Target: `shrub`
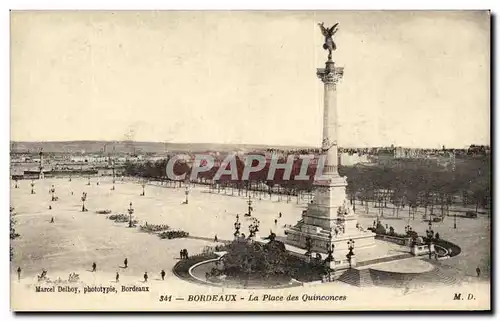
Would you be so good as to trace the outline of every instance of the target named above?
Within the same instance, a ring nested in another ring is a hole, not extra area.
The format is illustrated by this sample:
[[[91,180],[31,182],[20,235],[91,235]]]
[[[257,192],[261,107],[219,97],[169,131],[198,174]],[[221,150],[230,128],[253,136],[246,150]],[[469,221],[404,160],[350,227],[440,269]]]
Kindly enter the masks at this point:
[[[154,225],[156,224],[145,224],[147,225],[142,225],[140,226],[140,230],[144,232],[151,233],[161,232],[162,231],[169,230],[170,228],[168,225],[164,224]]]
[[[384,226],[379,222],[378,223],[375,229],[375,233],[378,234],[386,234],[386,230]]]
[[[271,241],[266,244],[244,240],[237,240],[228,245],[228,253],[223,257],[224,267],[224,274],[231,276],[246,276],[254,274],[259,276],[268,277],[272,275],[282,275],[287,274],[287,262],[288,256],[283,243],[279,241]]]
[[[418,237],[418,233],[414,231],[408,231],[406,235],[407,237],[411,237],[412,239],[416,239]]]
[[[113,220],[116,222],[129,222],[130,218],[128,215],[124,214],[116,214],[108,216],[108,219]]]
[[[158,234],[161,239],[169,239],[180,238],[184,238],[189,236],[189,233],[180,230],[176,230],[174,231],[165,231],[159,234]]]

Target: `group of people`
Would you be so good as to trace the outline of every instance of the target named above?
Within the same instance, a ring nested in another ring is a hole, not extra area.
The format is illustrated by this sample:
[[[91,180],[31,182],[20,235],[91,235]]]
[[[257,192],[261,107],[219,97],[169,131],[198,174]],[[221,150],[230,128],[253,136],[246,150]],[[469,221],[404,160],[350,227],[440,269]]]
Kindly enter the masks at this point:
[[[180,259],[188,259],[189,257],[187,249],[182,249],[180,252]]]
[[[93,261],[92,268],[91,272],[96,272],[97,270],[97,264],[94,262]],[[166,275],[166,272],[162,269],[160,273],[161,279],[164,280]],[[128,268],[128,260],[129,259],[125,258],[123,264],[123,268]],[[118,284],[120,277],[120,276],[119,272],[117,270],[116,274],[115,279]],[[148,275],[146,271],[143,276],[144,280],[144,282],[147,282],[148,278]]]

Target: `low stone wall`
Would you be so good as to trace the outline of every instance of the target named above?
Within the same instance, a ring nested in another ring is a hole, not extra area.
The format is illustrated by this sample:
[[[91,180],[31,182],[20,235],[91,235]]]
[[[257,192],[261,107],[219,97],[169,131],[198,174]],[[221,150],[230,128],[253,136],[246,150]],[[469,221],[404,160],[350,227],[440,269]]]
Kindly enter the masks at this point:
[[[411,242],[411,238],[403,238],[395,236],[386,235],[382,234],[377,234],[375,237],[375,239],[382,240],[389,242],[395,243],[399,245],[406,246],[410,246]]]

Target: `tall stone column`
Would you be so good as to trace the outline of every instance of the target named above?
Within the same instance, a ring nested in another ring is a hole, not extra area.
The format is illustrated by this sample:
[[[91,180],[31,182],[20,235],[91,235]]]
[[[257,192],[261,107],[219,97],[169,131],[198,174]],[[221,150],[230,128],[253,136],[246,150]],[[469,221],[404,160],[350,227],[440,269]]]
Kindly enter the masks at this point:
[[[44,179],[43,166],[43,161],[44,163],[43,156],[43,148],[42,148],[39,153],[40,160],[39,171],[39,178],[40,180]]]
[[[331,52],[335,50],[336,46],[332,38],[336,31],[337,24],[330,28],[326,28],[321,22],[320,27],[325,38],[324,48],[330,51],[324,68],[318,68],[316,72],[317,76],[324,83],[324,96],[322,153],[326,158],[321,179],[314,182],[314,200],[308,204],[307,210],[302,212],[302,219],[298,221],[296,225],[286,230],[287,236],[287,244],[303,249],[308,248],[314,252],[325,253],[329,255],[333,244],[337,257],[340,253],[339,259],[345,259],[345,254],[349,252],[348,243],[355,240],[357,248],[367,248],[375,245],[374,239],[375,233],[360,229],[354,212],[346,197],[347,178],[339,176],[338,167],[339,163],[338,156],[338,140],[337,93],[337,85],[342,78],[344,71],[343,67],[336,67],[331,58]]]
[[[324,84],[324,107],[323,130],[322,151],[327,157],[324,170],[324,176],[337,177],[339,176],[338,169],[338,141],[337,130],[338,126],[337,107],[337,95],[336,86],[343,76],[343,67],[335,67],[335,63],[329,59],[326,63],[324,68],[317,68],[317,76],[321,79]]]

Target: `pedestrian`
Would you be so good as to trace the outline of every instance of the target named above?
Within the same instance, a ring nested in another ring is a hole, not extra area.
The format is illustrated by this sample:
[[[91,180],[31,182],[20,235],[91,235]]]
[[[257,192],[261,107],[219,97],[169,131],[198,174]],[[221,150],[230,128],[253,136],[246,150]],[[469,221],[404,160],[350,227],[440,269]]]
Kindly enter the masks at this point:
[[[277,219],[274,220],[275,225],[277,225]]]
[[[116,283],[120,282],[119,281],[119,276],[120,278],[119,272],[116,272]]]
[[[217,235],[215,235],[214,240],[214,242],[218,242],[218,238]]]
[[[18,266],[17,272],[18,276],[18,280],[20,281],[21,272],[21,268],[19,267]]]
[[[96,272],[96,264],[97,263],[93,262],[92,267],[92,272]]]
[[[52,217],[50,223],[54,223],[54,217]]]
[[[74,195],[73,191],[72,190],[71,195]]]
[[[187,249],[184,249],[184,253],[185,259],[188,259],[189,258]]]
[[[52,206],[50,204],[48,208],[50,211],[52,208]]]
[[[180,259],[183,259],[184,251],[185,250],[181,250],[180,253]]]
[[[280,211],[279,213],[279,218],[283,217],[282,216],[282,213]]]
[[[125,258],[124,263],[124,267],[127,268],[128,268],[128,260],[129,259]]]
[[[144,277],[144,282],[147,282],[148,278],[148,276],[147,272],[145,272]]]
[[[164,279],[166,274],[164,270],[162,268],[160,275],[161,273],[161,277],[163,281]]]
[[[476,270],[477,277],[481,277],[480,276],[481,271],[479,267],[477,267]]]

